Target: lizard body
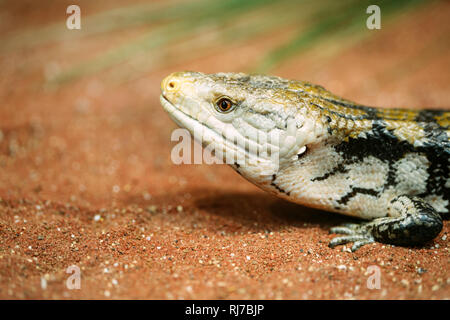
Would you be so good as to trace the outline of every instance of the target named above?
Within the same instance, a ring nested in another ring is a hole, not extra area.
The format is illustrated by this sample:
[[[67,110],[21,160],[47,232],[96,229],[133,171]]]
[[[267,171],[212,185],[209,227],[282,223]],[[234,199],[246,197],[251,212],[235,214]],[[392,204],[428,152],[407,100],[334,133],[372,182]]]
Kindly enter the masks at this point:
[[[307,82],[288,80],[273,76],[232,73],[204,74],[196,72],[177,72],[162,80],[161,103],[174,121],[191,132],[202,131],[202,143],[210,148],[225,151],[218,156],[232,155],[233,161],[227,162],[241,175],[264,190],[296,203],[369,220],[360,224],[350,224],[330,229],[334,233],[345,234],[332,240],[330,246],[354,241],[353,250],[375,241],[404,245],[419,244],[434,238],[442,229],[442,218],[448,219],[450,208],[450,142],[450,112],[438,110],[421,110],[387,109],[363,106],[341,98],[319,86]]]

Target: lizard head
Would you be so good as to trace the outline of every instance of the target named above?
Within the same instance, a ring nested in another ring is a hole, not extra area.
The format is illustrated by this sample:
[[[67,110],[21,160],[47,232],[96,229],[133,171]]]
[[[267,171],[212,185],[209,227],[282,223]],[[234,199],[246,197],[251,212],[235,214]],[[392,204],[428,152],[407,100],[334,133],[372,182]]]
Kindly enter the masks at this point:
[[[195,72],[176,72],[165,78],[161,84],[161,104],[178,125],[189,130],[205,146],[214,149],[215,155],[240,170],[250,170],[249,174],[273,174],[284,163],[298,159],[297,155],[303,153],[308,140],[314,133],[314,123],[306,108],[302,108],[303,98],[294,91],[289,81],[278,77],[261,75],[249,75],[242,73],[228,73],[206,74]],[[218,154],[218,150],[224,150]]]

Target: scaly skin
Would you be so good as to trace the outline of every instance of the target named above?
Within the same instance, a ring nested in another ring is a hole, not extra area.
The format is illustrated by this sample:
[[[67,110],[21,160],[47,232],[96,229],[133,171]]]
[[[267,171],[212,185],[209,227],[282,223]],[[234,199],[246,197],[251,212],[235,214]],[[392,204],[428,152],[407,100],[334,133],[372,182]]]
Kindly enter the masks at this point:
[[[237,73],[204,74],[195,72],[178,72],[170,75],[162,81],[161,103],[175,122],[196,135],[201,131],[203,145],[211,149],[226,151],[218,154],[245,178],[265,190],[295,203],[361,218],[370,221],[333,228],[331,232],[345,234],[329,242],[331,247],[349,242],[354,242],[352,250],[375,241],[401,245],[414,245],[421,244],[436,237],[442,229],[442,218],[448,219],[450,208],[449,158],[450,154],[450,111],[387,109],[362,106],[338,97],[321,87],[306,82],[286,80],[278,77]]]

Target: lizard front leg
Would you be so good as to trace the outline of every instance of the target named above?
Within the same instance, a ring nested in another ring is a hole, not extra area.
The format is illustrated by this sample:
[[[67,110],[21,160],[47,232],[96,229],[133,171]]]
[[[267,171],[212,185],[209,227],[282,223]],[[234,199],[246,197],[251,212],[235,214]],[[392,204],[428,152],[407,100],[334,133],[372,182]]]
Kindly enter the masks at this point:
[[[355,251],[363,245],[377,241],[390,244],[399,245],[419,245],[436,237],[442,229],[443,225],[441,216],[432,206],[419,198],[406,195],[402,195],[394,198],[389,204],[387,217],[379,218],[369,222],[364,222],[360,224],[347,224],[329,229],[331,233],[344,234],[344,236],[335,237],[329,244],[330,248],[353,241],[352,251]]]

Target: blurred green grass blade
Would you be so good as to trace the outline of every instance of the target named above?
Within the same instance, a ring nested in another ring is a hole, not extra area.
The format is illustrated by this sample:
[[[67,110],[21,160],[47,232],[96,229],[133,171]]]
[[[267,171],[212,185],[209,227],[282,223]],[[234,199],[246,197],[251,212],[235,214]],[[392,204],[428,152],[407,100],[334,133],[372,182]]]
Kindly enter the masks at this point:
[[[331,11],[326,8],[322,17],[315,23],[310,26],[307,31],[302,31],[289,42],[275,49],[267,54],[259,65],[254,70],[254,72],[262,73],[267,72],[292,56],[311,47],[322,40],[326,37],[332,37],[338,34],[342,35],[351,33],[364,33],[369,34],[366,24],[366,20],[369,15],[366,12],[366,8],[372,4],[380,5],[382,25],[385,19],[400,9],[406,9],[414,6],[424,1],[422,0],[383,0],[381,1],[358,1],[350,2],[347,8],[335,12]]]
[[[211,17],[215,15],[222,19],[237,9],[249,9],[258,5],[269,2],[269,0],[250,0],[246,1],[228,0],[200,0],[196,1],[162,1],[124,6],[95,14],[86,16],[82,7],[81,12],[82,26],[81,30],[73,31],[67,29],[64,20],[41,27],[36,27],[24,29],[5,36],[2,40],[2,45],[0,51],[5,51],[20,48],[31,48],[35,46],[63,40],[67,41],[79,38],[141,26],[150,26],[161,23],[170,23],[186,19],[194,19],[207,15]]]
[[[191,8],[186,5],[177,6],[173,8],[174,3],[155,2],[157,3],[133,5],[128,7],[122,7],[86,16],[81,7],[81,30],[71,31],[66,28],[65,20],[63,20],[40,27],[27,28],[6,36],[2,41],[1,51],[6,51],[21,48],[31,48],[35,46],[42,45],[63,40],[68,41],[93,35],[120,30],[147,24],[150,25],[162,21],[171,17],[176,18],[176,13],[179,12],[180,17],[183,10],[189,11],[198,9],[198,7]]]
[[[335,41],[331,46],[348,45],[350,41],[343,41],[344,37],[352,38],[375,33],[366,29],[366,20],[368,16],[365,9],[371,4],[377,4],[381,7],[382,25],[390,14],[419,3],[423,0],[385,0],[375,1],[343,0],[339,1],[329,0],[320,1],[308,0],[281,0],[276,2],[269,0],[199,0],[191,2],[178,2],[156,6],[145,4],[119,8],[89,17],[88,26],[93,25],[84,35],[110,31],[132,29],[139,25],[147,26],[145,33],[121,45],[101,53],[95,57],[69,68],[47,82],[56,85],[101,72],[113,68],[118,70],[117,75],[122,75],[126,79],[134,78],[130,72],[141,73],[168,63],[164,58],[165,50],[174,46],[180,48],[178,61],[195,56],[201,56],[203,52],[221,48],[223,43],[234,46],[246,41],[250,41],[266,32],[273,33],[289,26],[298,31],[296,35],[287,42],[275,48],[265,55],[255,69],[248,71],[266,72],[293,56],[317,44]],[[207,43],[202,41],[202,36],[208,33],[216,35]],[[123,69],[131,67],[129,71]]]
[[[151,50],[160,48],[166,45],[192,36],[203,26],[223,24],[237,16],[241,15],[250,10],[254,10],[258,7],[271,3],[271,0],[251,0],[243,1],[239,0],[217,1],[208,0],[200,2],[204,5],[203,10],[195,10],[188,14],[184,12],[184,19],[176,20],[167,25],[163,25],[152,30],[143,36],[126,44],[108,51],[91,60],[76,66],[52,79],[49,84],[61,84],[80,77],[90,75],[126,61],[141,52],[148,52]]]
[[[122,46],[113,49],[93,59],[80,64],[64,72],[50,80],[50,84],[60,84],[113,67],[126,62],[141,53],[149,53],[149,61],[154,62],[153,56],[157,55],[165,46],[199,36],[208,29],[221,28],[225,30],[218,30],[227,42],[227,40],[232,44],[246,40],[278,26],[299,18],[307,22],[307,10],[296,11],[292,10],[282,11],[285,9],[291,7],[293,3],[301,3],[303,8],[308,9],[312,7],[313,11],[320,7],[315,0],[282,0],[275,2],[268,0],[249,0],[244,2],[240,0],[216,1],[214,3],[209,0],[208,6],[199,13],[186,15],[183,20],[173,22],[168,25],[161,26],[136,40],[131,41]],[[257,13],[259,9],[267,11],[270,15],[260,17],[258,22],[253,25],[249,21],[249,13]],[[144,62],[140,70],[149,70],[152,66]],[[191,46],[197,50],[188,49],[190,51],[198,51],[206,48],[197,48],[194,40]],[[242,25],[238,24],[239,19],[246,22]],[[165,61],[160,61],[162,65]]]
[[[246,14],[227,21],[224,26],[212,26],[201,32],[196,36],[177,42],[176,48],[170,48],[176,51],[178,56],[177,63],[192,59],[200,58],[205,55],[212,54],[219,54],[221,50],[238,50],[241,45],[247,41],[252,41],[262,36],[266,33],[285,28],[296,23],[300,17],[306,19],[307,12],[302,12],[298,13],[292,10],[284,11],[290,2],[286,0],[285,5],[275,4],[264,6],[258,10],[253,10],[250,14]],[[166,50],[162,48],[145,59],[142,57],[136,57],[128,64],[119,67],[114,76],[116,82],[132,81],[132,79],[140,78],[143,73],[147,73],[155,67],[168,67],[173,61],[167,59]],[[129,67],[135,63],[139,63],[139,68]],[[213,33],[212,39],[207,33]]]

